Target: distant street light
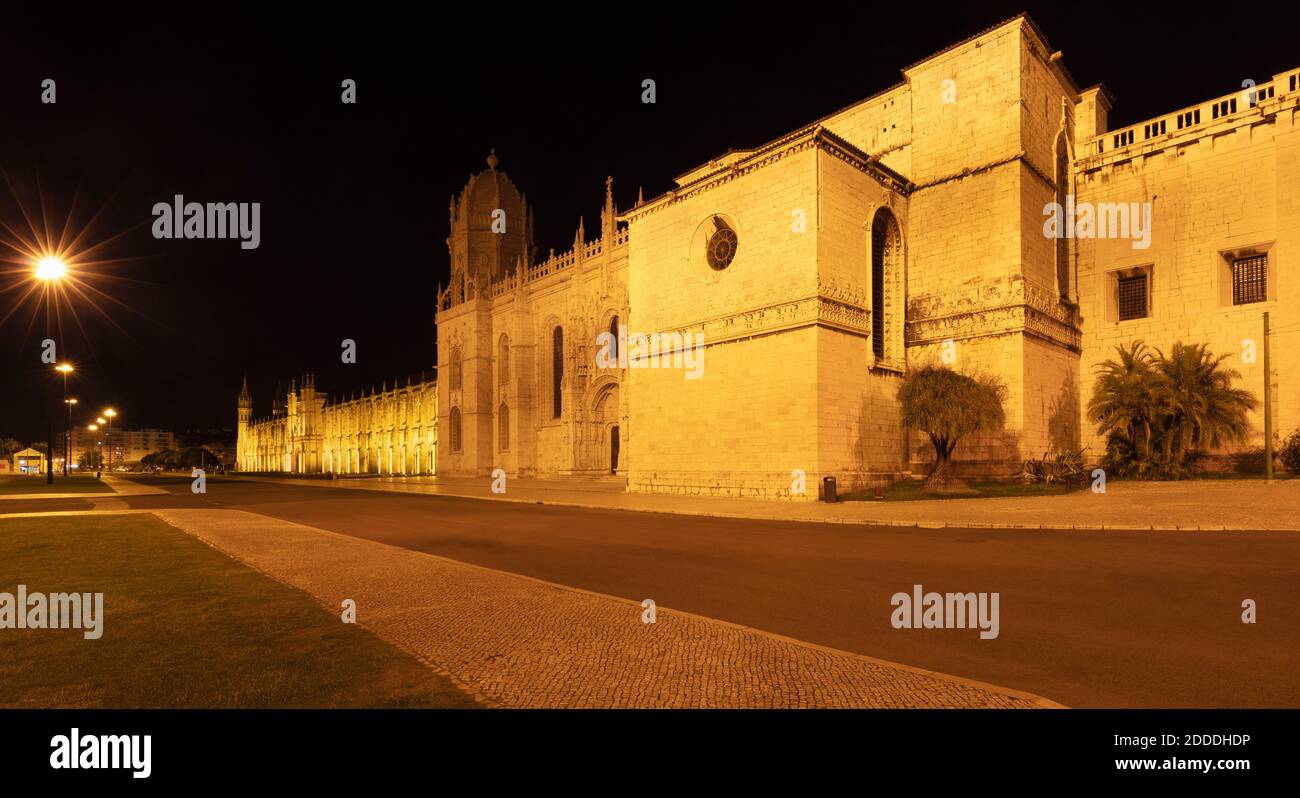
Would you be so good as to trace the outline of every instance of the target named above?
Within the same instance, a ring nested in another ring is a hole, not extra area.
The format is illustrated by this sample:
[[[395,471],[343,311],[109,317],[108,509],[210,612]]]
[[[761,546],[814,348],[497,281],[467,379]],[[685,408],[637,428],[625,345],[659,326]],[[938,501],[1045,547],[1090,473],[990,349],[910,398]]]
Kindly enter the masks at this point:
[[[67,395],[67,380],[68,374],[74,371],[73,366],[65,362],[55,366],[55,370],[61,373],[63,377],[63,401],[68,407],[68,426],[65,430],[64,439],[64,468],[63,468],[65,479],[68,475],[68,461],[70,442],[71,408]],[[50,455],[51,461],[51,470],[53,465],[53,451]]]
[[[99,428],[99,424],[91,424],[86,427],[91,433],[97,432]],[[102,442],[97,440],[96,445],[100,447],[99,459],[102,461]],[[96,420],[102,423],[104,419],[98,419]],[[96,476],[99,476],[98,471]]]
[[[108,444],[108,470],[111,474],[111,463],[113,451],[111,436],[113,418],[117,415],[116,411],[111,407],[104,410],[103,414],[108,417],[108,432],[107,436]]]
[[[64,464],[65,478],[68,474],[69,463],[70,457],[70,446],[72,426],[72,412],[73,408],[79,401],[75,398],[69,398],[64,400],[67,405],[68,409],[67,423],[65,435],[65,453]]]

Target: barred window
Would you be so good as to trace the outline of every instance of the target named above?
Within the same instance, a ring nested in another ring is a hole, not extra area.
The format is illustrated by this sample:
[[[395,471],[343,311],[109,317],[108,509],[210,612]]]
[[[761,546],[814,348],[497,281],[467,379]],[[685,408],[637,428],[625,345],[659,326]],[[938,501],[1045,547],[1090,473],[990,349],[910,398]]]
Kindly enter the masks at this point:
[[[502,451],[509,451],[509,410],[507,405],[502,403],[499,408],[498,415],[499,433],[499,446]]]
[[[1232,269],[1233,305],[1240,305],[1266,301],[1267,297],[1267,255],[1256,255],[1233,260]]]
[[[450,412],[449,416],[450,438],[451,450],[458,453],[461,449],[461,417],[459,409],[453,407]]]
[[[1148,317],[1148,281],[1146,273],[1134,276],[1118,278],[1118,304],[1120,321]]]

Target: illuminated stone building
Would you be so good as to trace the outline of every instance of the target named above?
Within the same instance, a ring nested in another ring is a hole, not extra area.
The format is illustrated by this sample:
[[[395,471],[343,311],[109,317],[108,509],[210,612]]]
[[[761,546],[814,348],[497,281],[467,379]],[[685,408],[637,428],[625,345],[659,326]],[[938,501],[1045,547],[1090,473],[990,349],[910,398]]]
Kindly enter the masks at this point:
[[[598,227],[578,226],[571,251],[539,257],[533,241],[533,210],[493,157],[450,203],[450,284],[437,294],[438,380],[332,406],[305,384],[271,420],[247,425],[241,398],[241,466],[290,470],[338,470],[485,475],[500,467],[512,476],[626,478],[628,491],[813,498],[821,476],[836,476],[842,489],[878,484],[925,468],[930,446],[901,427],[896,391],[907,370],[933,362],[1000,377],[1007,387],[1005,430],[961,443],[955,455],[968,471],[1007,474],[1046,451],[1100,445],[1084,415],[1094,368],[1117,344],[1140,338],[1165,349],[1180,339],[1236,355],[1261,344],[1262,311],[1271,311],[1274,327],[1296,333],[1300,272],[1285,265],[1300,246],[1300,69],[1274,75],[1250,88],[1115,130],[1107,125],[1113,99],[1103,86],[1080,88],[1031,19],[1020,15],[903,69],[902,82],[763,144],[731,150],[678,176],[672,190],[619,211],[609,183]],[[1300,347],[1275,345],[1271,381],[1277,430],[1300,427]],[[1263,393],[1262,357],[1231,362],[1256,395]],[[1046,227],[1054,202],[1071,214],[1087,205],[1095,216],[1072,215],[1060,236]],[[687,353],[703,358],[694,378],[685,366]],[[625,351],[610,353],[609,332]],[[683,352],[700,335],[702,351]]]

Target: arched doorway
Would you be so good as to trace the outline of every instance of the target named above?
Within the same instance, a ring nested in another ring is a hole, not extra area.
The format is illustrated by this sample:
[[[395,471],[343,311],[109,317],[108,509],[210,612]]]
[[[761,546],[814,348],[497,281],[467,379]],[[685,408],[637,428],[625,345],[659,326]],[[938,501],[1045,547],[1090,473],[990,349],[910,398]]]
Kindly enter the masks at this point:
[[[610,474],[617,474],[619,460],[620,438],[618,425],[613,425],[610,429],[609,437],[610,443]]]

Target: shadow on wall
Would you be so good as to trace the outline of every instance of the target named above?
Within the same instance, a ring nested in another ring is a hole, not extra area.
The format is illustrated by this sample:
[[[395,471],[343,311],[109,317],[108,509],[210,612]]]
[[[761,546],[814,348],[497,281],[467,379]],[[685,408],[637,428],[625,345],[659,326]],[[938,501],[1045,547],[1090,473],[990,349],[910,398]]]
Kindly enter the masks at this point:
[[[1021,454],[1021,439],[1018,433],[1005,428],[999,431],[965,436],[961,439],[953,453],[952,468],[953,477],[968,480],[997,480],[1012,479],[1019,474],[1023,465]],[[925,433],[910,431],[909,436],[912,451],[911,470],[915,477],[925,477],[934,464],[934,449]]]
[[[1073,372],[1069,372],[1047,411],[1049,439],[1053,452],[1075,452],[1081,447],[1079,426],[1080,412],[1080,393]],[[1032,457],[1038,457],[1037,453],[1028,453]]]
[[[854,472],[845,475],[847,484],[838,486],[841,492],[888,486],[899,479],[906,469],[909,438],[902,425],[896,401],[888,404],[886,412],[879,402],[873,403],[870,396],[863,395],[856,421],[845,424],[845,433],[853,442]],[[898,380],[894,379],[886,390],[892,395],[897,389]]]

